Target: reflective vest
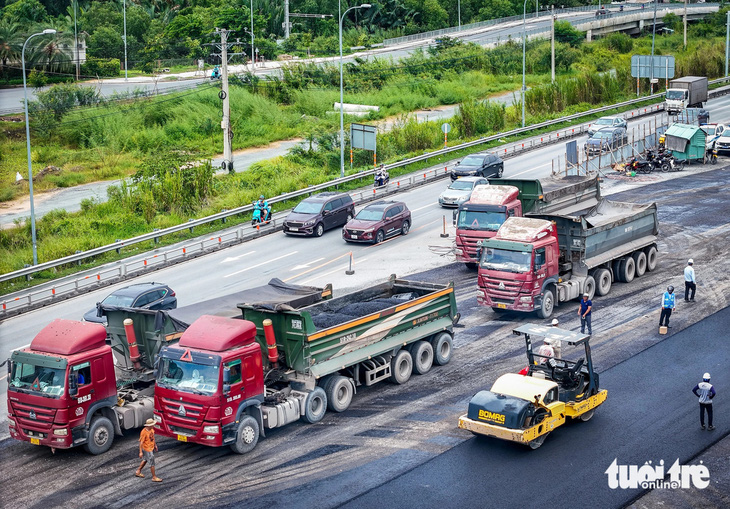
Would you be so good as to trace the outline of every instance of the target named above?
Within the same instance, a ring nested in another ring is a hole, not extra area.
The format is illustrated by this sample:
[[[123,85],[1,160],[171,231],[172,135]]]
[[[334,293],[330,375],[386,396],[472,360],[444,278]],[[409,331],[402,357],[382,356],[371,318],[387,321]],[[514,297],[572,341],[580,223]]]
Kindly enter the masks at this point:
[[[665,308],[669,308],[671,309],[675,307],[675,295],[672,293],[671,295],[668,291],[664,293],[663,302],[663,307]]]

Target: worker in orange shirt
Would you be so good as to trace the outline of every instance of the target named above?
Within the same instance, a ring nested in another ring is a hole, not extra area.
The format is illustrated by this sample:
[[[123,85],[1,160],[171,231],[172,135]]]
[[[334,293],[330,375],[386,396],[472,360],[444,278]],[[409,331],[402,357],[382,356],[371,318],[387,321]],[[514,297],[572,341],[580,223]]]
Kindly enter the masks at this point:
[[[150,418],[146,422],[144,427],[140,434],[139,443],[139,456],[142,460],[140,465],[134,475],[141,478],[145,478],[141,471],[148,462],[149,464],[152,475],[152,481],[157,482],[162,482],[162,479],[156,476],[155,469],[155,463],[154,452],[159,451],[155,439],[154,431],[155,421]]]

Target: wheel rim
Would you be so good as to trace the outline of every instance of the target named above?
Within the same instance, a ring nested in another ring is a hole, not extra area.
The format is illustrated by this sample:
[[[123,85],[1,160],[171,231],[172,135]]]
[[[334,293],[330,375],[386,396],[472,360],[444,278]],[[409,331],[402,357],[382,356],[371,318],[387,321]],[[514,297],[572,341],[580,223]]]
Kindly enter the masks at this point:
[[[314,414],[319,414],[322,407],[322,402],[321,398],[317,397],[316,397],[312,399],[310,406],[311,409]]]
[[[105,445],[108,440],[109,436],[108,432],[105,427],[101,426],[95,430],[94,437],[94,441],[96,445],[101,446]]]
[[[447,341],[442,341],[442,342],[439,349],[440,355],[441,358],[444,359],[449,358],[450,354],[451,346],[449,342]]]
[[[431,360],[431,356],[428,350],[427,349],[423,349],[419,358],[419,362],[421,366],[427,366]]]
[[[406,358],[404,356],[399,364],[398,369],[399,376],[402,378],[406,378],[409,374],[410,370],[409,368],[409,364]]]
[[[244,444],[250,444],[254,441],[255,437],[254,429],[250,426],[245,426],[242,430],[241,434],[241,438]]]
[[[552,313],[554,305],[552,293],[549,293],[545,295],[543,306],[545,311],[545,315],[550,316]]]
[[[402,230],[403,234],[404,234],[408,233],[409,229],[409,223],[407,222],[406,221],[403,225]]]
[[[384,236],[382,231],[379,231],[377,234],[376,238],[376,242],[379,243],[383,241]]]
[[[323,233],[324,229],[322,225],[320,223],[317,227],[316,232],[317,236],[321,236]]]
[[[347,400],[348,398],[349,392],[348,388],[344,385],[341,385],[338,389],[336,394],[336,398],[339,403],[341,403]]]

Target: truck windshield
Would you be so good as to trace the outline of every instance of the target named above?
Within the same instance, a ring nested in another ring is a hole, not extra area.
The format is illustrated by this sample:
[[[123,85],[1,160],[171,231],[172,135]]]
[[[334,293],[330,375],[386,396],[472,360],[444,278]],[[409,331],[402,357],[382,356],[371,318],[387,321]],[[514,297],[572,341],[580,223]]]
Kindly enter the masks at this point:
[[[66,378],[65,373],[65,369],[54,368],[39,366],[32,364],[17,361],[13,363],[9,386],[12,388],[18,389],[24,392],[35,393],[48,397],[59,398],[64,392]]]
[[[531,263],[532,255],[531,251],[515,251],[493,248],[488,248],[484,250],[481,262],[481,268],[517,273],[524,273],[529,271]]]
[[[506,220],[506,216],[504,212],[477,211],[467,210],[462,210],[459,214],[457,228],[463,229],[487,231],[497,231],[502,224]]]
[[[683,100],[685,91],[681,90],[673,90],[671,89],[666,91],[666,99],[673,100]]]
[[[209,395],[213,394],[217,391],[219,376],[219,366],[198,364],[196,363],[166,358],[162,358],[160,376],[158,379],[158,384],[187,392]]]

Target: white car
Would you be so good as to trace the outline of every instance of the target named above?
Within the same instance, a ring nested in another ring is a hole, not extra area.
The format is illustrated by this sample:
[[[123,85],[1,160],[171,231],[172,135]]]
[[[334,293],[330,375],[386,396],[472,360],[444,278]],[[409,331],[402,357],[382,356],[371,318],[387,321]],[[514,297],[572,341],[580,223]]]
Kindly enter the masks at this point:
[[[722,134],[716,140],[716,148],[719,154],[730,154],[730,129],[725,129]]]
[[[706,141],[706,147],[711,148],[713,143],[724,133],[728,126],[718,123],[711,123],[709,124],[703,124],[699,126],[707,134]]]
[[[618,116],[607,116],[600,118],[588,126],[588,135],[592,136],[599,130],[603,128],[610,127],[622,127],[627,130],[627,124],[626,120],[622,117]]]
[[[467,201],[470,197],[474,188],[478,185],[488,185],[489,183],[487,179],[483,177],[467,176],[469,177],[462,177],[452,182],[447,189],[442,192],[438,199],[439,203],[442,207],[457,207],[461,204]]]

